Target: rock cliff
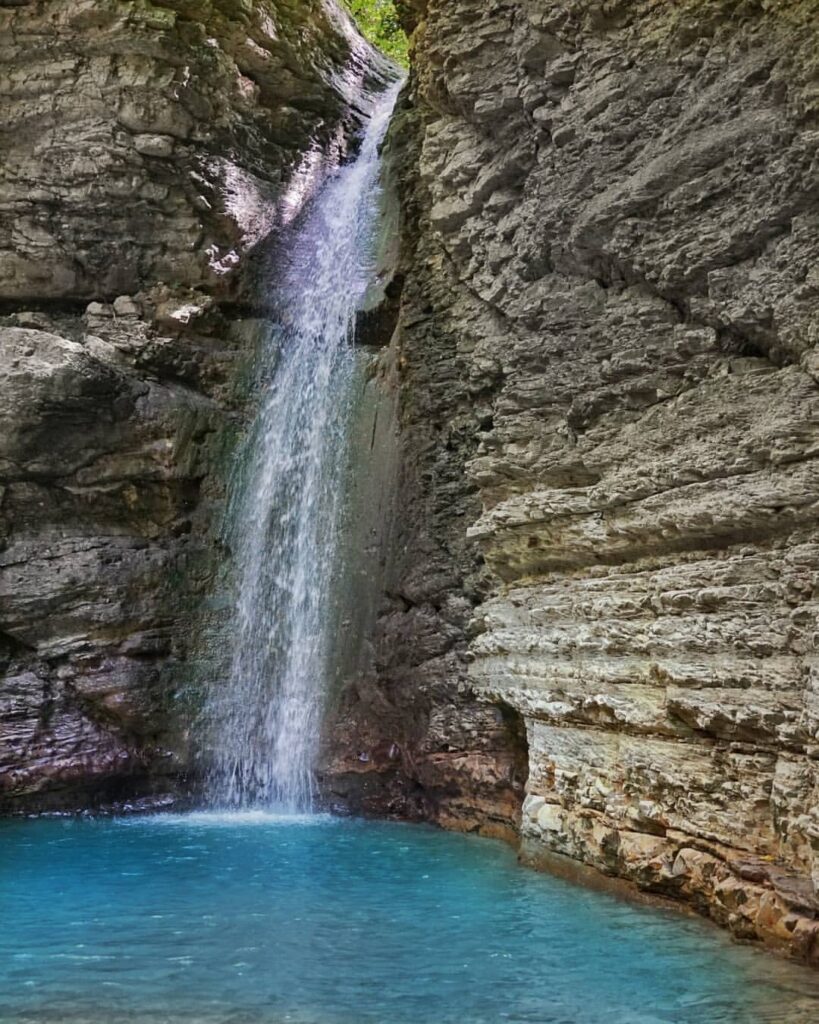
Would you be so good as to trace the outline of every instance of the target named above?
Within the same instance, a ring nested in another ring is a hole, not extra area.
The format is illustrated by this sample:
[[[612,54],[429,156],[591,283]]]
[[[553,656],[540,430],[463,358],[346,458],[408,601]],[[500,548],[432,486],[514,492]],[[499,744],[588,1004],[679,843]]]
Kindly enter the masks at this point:
[[[431,817],[451,827],[520,834],[525,860],[572,875],[599,873],[693,905],[733,931],[819,963],[819,679],[816,654],[819,551],[819,90],[819,16],[811,0],[608,0],[412,0],[401,5],[413,37],[414,73],[393,132],[392,149],[404,208],[399,326],[385,360],[399,377],[399,518],[369,675],[347,694],[336,726],[343,741],[330,766],[333,792],[360,807]]]
[[[261,273],[275,231],[295,216],[327,166],[340,157],[361,121],[354,101],[364,80],[384,70],[333,0],[5,0],[0,3],[0,390],[0,810],[73,807],[167,791],[189,764],[188,731],[196,713],[204,635],[219,635],[220,509],[229,454],[242,425],[254,348],[265,328]]]
[[[385,160],[401,209],[402,247],[378,308],[367,313],[367,341],[390,340],[372,376],[374,418],[356,425],[381,465],[362,468],[356,543],[369,548],[356,621],[370,623],[373,578],[384,588],[371,643],[355,661],[330,722],[322,775],[329,800],[515,839],[526,861],[576,877],[605,877],[695,906],[736,933],[819,963],[819,675],[817,671],[819,275],[819,20],[812,0],[399,0],[413,42],[414,70],[396,117]],[[214,670],[224,618],[219,524],[229,457],[244,421],[255,348],[266,329],[264,282],[276,233],[288,224],[359,127],[356,90],[383,70],[332,0],[0,0],[0,379],[0,811],[88,805],[173,791],[190,765],[189,730],[198,708],[197,683]]]

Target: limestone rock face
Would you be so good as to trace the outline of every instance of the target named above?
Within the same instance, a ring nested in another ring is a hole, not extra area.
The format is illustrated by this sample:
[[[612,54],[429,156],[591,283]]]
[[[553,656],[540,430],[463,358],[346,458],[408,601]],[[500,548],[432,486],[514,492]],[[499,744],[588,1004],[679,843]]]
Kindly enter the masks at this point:
[[[49,0],[0,7],[0,94],[3,100],[4,157],[0,171],[0,293],[6,299],[111,298],[157,284],[215,287],[245,253],[287,215],[299,195],[286,193],[295,169],[302,165],[301,188],[310,186],[308,152],[315,142],[327,143],[347,109],[340,80],[344,72],[349,89],[367,73],[366,63],[351,50],[352,31],[332,0],[309,0],[296,4],[279,0],[233,0],[137,2],[133,0]],[[222,288],[237,289],[236,275]]]
[[[242,426],[255,347],[264,332],[262,274],[270,272],[268,241],[294,216],[360,125],[355,92],[380,66],[333,0],[214,0],[204,3],[181,0],[19,0],[0,4],[0,100],[3,156],[0,165],[0,811],[75,806],[165,793],[189,768],[188,732],[194,719],[208,644],[224,619],[219,603],[220,519],[231,451]]]
[[[430,0],[403,5],[414,34],[416,70],[395,135],[410,157],[404,180],[405,281],[396,347],[402,375],[403,517],[369,697],[348,702],[351,744],[376,750],[378,693],[382,730],[402,751],[391,763],[375,755],[358,770],[366,801],[408,802],[448,824],[478,828],[514,819],[523,749],[526,793],[520,824],[525,859],[554,867],[578,863],[693,905],[735,931],[819,963],[819,680],[816,649],[819,552],[819,112],[819,24],[813,2],[593,0]],[[513,723],[525,723],[524,748]]]

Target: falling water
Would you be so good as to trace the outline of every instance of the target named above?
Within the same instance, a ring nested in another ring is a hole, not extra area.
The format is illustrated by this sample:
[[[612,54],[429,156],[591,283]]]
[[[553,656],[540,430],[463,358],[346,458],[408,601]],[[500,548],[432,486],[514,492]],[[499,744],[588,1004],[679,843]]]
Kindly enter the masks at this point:
[[[355,361],[351,338],[355,315],[371,279],[373,238],[380,194],[378,153],[397,94],[398,85],[376,98],[358,158],[338,170],[311,204],[310,210],[288,244],[287,264],[279,288],[280,333],[265,357],[267,388],[245,455],[244,477],[231,504],[229,538],[237,560],[238,597],[229,680],[213,688],[208,709],[214,750],[208,788],[211,803],[228,807],[269,806],[287,812],[310,810],[314,796],[313,770],[325,686],[330,674],[331,585],[338,564],[339,530],[348,423],[351,408]]]

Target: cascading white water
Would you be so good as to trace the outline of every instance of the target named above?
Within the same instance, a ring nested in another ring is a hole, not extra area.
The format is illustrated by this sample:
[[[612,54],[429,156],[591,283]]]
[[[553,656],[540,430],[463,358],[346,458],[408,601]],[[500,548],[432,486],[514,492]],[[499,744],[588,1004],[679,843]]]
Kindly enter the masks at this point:
[[[319,192],[289,242],[286,267],[278,289],[279,330],[265,357],[266,392],[246,449],[242,482],[236,487],[229,515],[229,540],[237,561],[238,596],[230,678],[212,686],[207,708],[212,750],[207,796],[212,804],[230,807],[272,807],[288,813],[310,810],[314,795],[313,768],[329,666],[331,610],[330,592],[339,558],[339,522],[355,361],[351,340],[355,315],[372,277],[374,231],[380,194],[378,149],[386,131],[399,85],[373,99],[369,123],[356,160],[340,168]]]

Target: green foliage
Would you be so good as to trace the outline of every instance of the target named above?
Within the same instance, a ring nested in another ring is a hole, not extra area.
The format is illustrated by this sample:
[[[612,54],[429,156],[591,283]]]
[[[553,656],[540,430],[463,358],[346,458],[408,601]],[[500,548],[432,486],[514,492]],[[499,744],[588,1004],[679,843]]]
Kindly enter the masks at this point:
[[[355,18],[363,35],[395,61],[404,67],[408,66],[408,42],[397,15],[393,0],[347,0],[347,4]]]

